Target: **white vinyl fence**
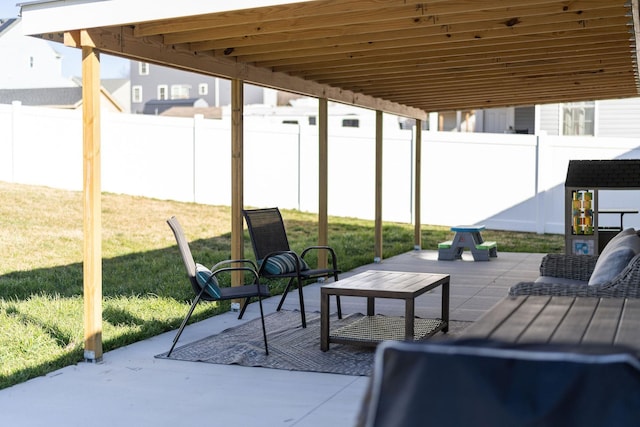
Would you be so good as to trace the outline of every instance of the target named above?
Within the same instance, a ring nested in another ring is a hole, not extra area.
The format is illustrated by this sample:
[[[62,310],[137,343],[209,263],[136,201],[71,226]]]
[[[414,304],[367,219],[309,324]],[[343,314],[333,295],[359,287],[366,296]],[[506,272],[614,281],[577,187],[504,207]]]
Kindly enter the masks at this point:
[[[534,135],[433,132],[422,132],[422,223],[435,225],[484,224],[491,229],[563,234],[564,184],[568,161],[574,159],[640,158],[639,138],[578,138]],[[229,120],[215,120],[106,113],[102,117],[102,191],[213,205],[231,205],[231,141]],[[82,112],[15,105],[0,105],[0,180],[74,190],[82,189]],[[313,212],[318,211],[318,144],[317,127],[308,125],[270,124],[250,117],[245,119],[244,136],[244,206],[264,207],[275,206]],[[329,122],[329,215],[374,219],[375,210],[375,136],[374,125],[358,128],[341,128]],[[413,222],[414,137],[412,130],[401,130],[385,123],[383,150],[383,217],[384,221]],[[640,194],[635,191],[600,191],[600,208],[640,208]],[[640,227],[640,215],[625,216],[625,225]]]

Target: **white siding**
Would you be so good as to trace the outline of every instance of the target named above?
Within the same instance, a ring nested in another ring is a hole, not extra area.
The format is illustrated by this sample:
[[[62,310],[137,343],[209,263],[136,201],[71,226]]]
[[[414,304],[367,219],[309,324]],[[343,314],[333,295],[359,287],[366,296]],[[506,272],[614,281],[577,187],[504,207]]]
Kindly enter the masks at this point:
[[[596,103],[597,136],[608,137],[630,137],[632,138],[640,136],[640,98],[623,99],[600,101]]]
[[[545,105],[542,105],[540,109],[540,129],[545,132],[549,135],[560,135],[559,111],[560,105],[558,104],[549,104]]]

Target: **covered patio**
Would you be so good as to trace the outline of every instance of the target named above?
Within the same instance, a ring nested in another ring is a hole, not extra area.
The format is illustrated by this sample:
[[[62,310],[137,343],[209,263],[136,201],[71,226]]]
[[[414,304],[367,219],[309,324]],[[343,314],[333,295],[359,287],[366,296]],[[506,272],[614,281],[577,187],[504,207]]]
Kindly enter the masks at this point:
[[[243,175],[255,171],[244,171],[242,136],[243,84],[247,82],[318,98],[319,206],[318,245],[327,243],[327,153],[330,144],[327,126],[328,101],[352,104],[376,111],[376,160],[375,165],[376,213],[374,261],[382,262],[382,115],[388,113],[415,119],[417,133],[414,171],[414,247],[420,249],[421,126],[431,112],[562,102],[584,101],[638,96],[637,44],[639,27],[638,0],[595,1],[525,0],[477,2],[441,0],[420,3],[370,0],[264,1],[242,0],[232,3],[185,0],[180,2],[151,0],[127,1],[44,0],[21,5],[25,32],[83,50],[84,218],[85,359],[93,361],[102,360],[101,330],[101,286],[100,125],[99,84],[100,52],[225,78],[232,80],[232,229],[231,258],[242,258]]]
[[[325,427],[330,426],[353,426],[369,381],[369,377],[216,364],[153,358],[158,354],[167,351],[174,336],[172,331],[147,340],[106,353],[103,362],[96,364],[81,363],[0,391],[0,409],[3,421],[9,425],[33,426],[84,425],[88,423],[96,427],[127,426],[185,426],[208,425]],[[507,294],[508,287],[517,282],[535,279],[539,273],[538,268],[543,254],[501,253],[497,259],[484,263],[473,262],[470,255],[465,254],[466,261],[449,262],[437,261],[437,251],[413,251],[386,260],[383,264],[368,264],[345,274],[345,278],[364,270],[375,269],[398,271],[447,273],[451,275],[451,315],[453,319],[472,321],[481,316]],[[242,321],[237,320],[236,313],[228,312],[188,326],[179,345],[190,343],[259,317],[258,303],[252,303]],[[428,294],[416,298],[416,315],[427,317],[439,314],[438,298]],[[312,284],[304,288],[307,312],[317,312],[320,308],[320,284]],[[343,298],[344,313],[364,312],[367,302],[362,298]],[[402,305],[380,301],[377,308],[381,313],[396,315],[402,312]],[[274,313],[279,297],[265,299],[264,307],[267,314]],[[284,310],[298,309],[296,298],[288,298]]]

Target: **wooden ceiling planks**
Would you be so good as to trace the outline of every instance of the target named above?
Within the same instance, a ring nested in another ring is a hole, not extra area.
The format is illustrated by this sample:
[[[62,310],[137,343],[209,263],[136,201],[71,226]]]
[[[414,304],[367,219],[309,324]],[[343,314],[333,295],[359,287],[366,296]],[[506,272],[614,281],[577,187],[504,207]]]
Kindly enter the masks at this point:
[[[441,0],[413,3],[402,0],[318,0],[137,23],[125,26],[89,30],[102,42],[99,47],[110,53],[229,78],[242,78],[250,82],[315,96],[336,96],[340,102],[361,102],[369,108],[383,104],[391,108],[391,112],[416,116],[417,111],[427,112],[583,100],[638,96],[638,80],[636,42],[637,0],[517,0],[507,1]]]

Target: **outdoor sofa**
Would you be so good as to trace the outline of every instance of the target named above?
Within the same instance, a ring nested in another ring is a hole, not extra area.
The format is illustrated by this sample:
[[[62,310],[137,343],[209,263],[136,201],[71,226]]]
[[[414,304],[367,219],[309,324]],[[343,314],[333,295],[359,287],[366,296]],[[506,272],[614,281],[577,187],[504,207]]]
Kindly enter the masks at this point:
[[[508,294],[513,296],[525,295],[577,296],[598,297],[621,297],[640,298],[640,240],[639,231],[629,228],[617,234],[605,247],[600,255],[582,255],[548,254],[543,257],[540,268],[540,276],[533,282],[521,282],[512,287]]]

